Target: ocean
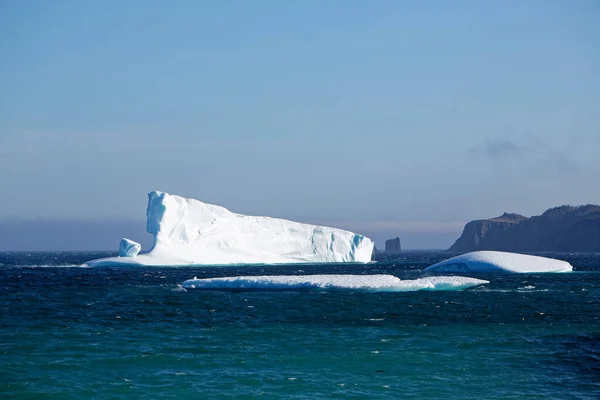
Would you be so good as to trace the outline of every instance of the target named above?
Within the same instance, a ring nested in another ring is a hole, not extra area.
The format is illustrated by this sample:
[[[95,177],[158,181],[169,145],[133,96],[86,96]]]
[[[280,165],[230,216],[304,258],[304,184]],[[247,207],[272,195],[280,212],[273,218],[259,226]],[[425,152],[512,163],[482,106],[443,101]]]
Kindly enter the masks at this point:
[[[490,281],[487,285],[456,291],[371,292],[367,291],[290,290],[278,291],[183,291],[178,285],[188,279],[248,275],[351,274],[391,274],[403,279],[419,278],[424,268],[449,256],[446,252],[406,252],[368,265],[293,265],[289,266],[80,268],[86,260],[115,255],[111,253],[0,253],[0,399],[253,399],[319,399],[324,398],[377,399],[600,399],[600,254],[547,253],[542,255],[566,260],[574,266],[573,274],[469,275]]]

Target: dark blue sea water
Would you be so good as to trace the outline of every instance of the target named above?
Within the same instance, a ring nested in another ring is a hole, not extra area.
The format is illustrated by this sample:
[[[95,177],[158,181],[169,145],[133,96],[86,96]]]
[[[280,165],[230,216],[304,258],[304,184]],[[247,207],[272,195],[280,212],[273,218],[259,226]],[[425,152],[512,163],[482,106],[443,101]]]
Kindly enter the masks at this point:
[[[418,276],[423,268],[448,256],[441,252],[407,252],[397,259],[380,260],[377,264],[358,265],[192,268],[81,268],[73,266],[112,253],[0,253],[0,399],[119,399],[126,398],[161,399],[262,398],[314,399],[318,398],[519,399],[600,399],[600,254],[545,254],[569,261],[577,271],[569,274],[485,275],[476,277],[489,280],[490,284],[462,291],[373,293],[363,292],[254,292],[176,291],[177,285],[192,277],[334,273],[369,274],[386,272],[407,280]]]

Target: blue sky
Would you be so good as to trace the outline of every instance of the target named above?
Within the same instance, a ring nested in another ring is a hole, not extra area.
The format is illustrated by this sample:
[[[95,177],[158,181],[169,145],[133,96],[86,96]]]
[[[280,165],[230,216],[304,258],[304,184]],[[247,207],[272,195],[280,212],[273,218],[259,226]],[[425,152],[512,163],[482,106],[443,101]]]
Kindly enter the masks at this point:
[[[600,203],[600,5],[595,1],[433,1],[415,2],[393,1],[213,1],[6,1],[0,2],[0,217],[73,219],[144,218],[147,190],[157,189],[220,204],[238,212],[285,217],[401,236],[454,235],[467,220],[496,216],[506,211],[532,215],[559,204]],[[414,246],[428,247],[426,238]]]

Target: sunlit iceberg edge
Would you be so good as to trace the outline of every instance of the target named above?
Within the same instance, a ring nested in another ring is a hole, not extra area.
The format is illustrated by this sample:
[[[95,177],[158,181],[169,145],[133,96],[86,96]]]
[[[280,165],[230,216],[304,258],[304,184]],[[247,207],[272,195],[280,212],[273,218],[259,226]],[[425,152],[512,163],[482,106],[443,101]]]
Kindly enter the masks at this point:
[[[409,280],[402,280],[392,275],[337,275],[326,274],[322,275],[278,275],[256,276],[241,276],[200,279],[196,278],[183,282],[182,287],[187,290],[254,291],[350,291],[383,292],[440,291],[461,290],[489,283],[485,280],[456,276],[435,276]]]

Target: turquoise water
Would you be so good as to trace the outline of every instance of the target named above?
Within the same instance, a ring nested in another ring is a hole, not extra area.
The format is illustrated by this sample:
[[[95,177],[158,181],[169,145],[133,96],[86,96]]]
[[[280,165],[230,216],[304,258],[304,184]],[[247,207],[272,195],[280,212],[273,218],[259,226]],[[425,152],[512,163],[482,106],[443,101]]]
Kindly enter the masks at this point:
[[[192,277],[293,274],[392,274],[406,280],[418,277],[424,267],[449,256],[443,253],[407,252],[398,259],[381,260],[376,264],[356,265],[202,268],[80,268],[72,266],[110,253],[0,253],[0,398],[118,399],[123,398],[171,399],[250,398],[376,398],[515,399],[519,398],[600,399],[600,254],[549,254],[572,263],[577,272],[569,274],[513,275],[476,275],[490,284],[462,291],[374,293],[362,292],[263,292],[177,291],[177,285]]]

